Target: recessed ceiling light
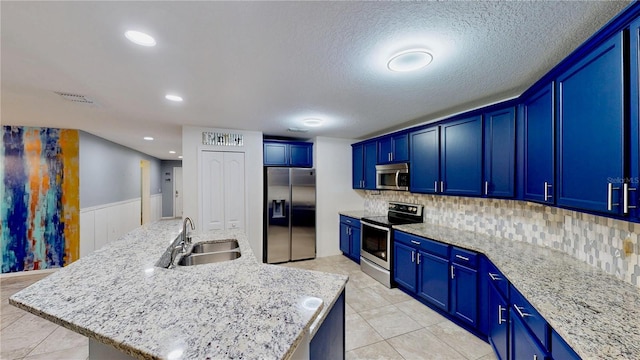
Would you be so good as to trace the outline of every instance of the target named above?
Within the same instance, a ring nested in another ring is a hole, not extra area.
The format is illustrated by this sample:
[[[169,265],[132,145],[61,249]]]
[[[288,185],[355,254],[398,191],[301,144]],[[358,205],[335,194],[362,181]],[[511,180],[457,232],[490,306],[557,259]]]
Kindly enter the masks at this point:
[[[177,157],[180,159],[181,159],[184,157],[181,155]]]
[[[170,154],[174,154],[177,152],[173,151],[169,151]]]
[[[391,57],[387,64],[388,70],[399,72],[405,72],[417,70],[426,66],[432,62],[433,58],[431,53],[424,49],[412,49],[397,53]]]
[[[142,32],[130,30],[125,32],[125,37],[132,42],[139,45],[149,47],[155,46],[156,42],[154,38],[147,34]]]
[[[149,141],[153,141],[154,139],[153,137],[147,136],[143,138],[144,140]]]
[[[303,121],[304,125],[312,127],[317,127],[321,126],[323,122],[321,119],[313,118],[309,118],[304,120]]]
[[[168,100],[176,102],[182,102],[183,100],[183,98],[177,95],[169,94],[165,95],[165,97]]]

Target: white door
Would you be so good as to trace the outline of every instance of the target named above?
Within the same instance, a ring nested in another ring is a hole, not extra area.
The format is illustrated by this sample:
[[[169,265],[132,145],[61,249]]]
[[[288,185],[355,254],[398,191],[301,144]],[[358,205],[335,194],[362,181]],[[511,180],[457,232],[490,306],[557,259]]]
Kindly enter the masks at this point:
[[[174,204],[173,211],[173,216],[178,218],[182,218],[183,214],[183,197],[182,192],[183,188],[182,181],[182,167],[173,167],[173,187],[174,199],[173,206]]]
[[[226,229],[244,229],[245,201],[245,182],[244,153],[233,153],[229,152],[224,154],[224,179],[225,187],[224,192],[225,196],[224,207]]]
[[[224,157],[222,152],[215,152],[203,151],[201,158],[201,199],[201,215],[202,231],[221,230],[225,230],[224,215]]]

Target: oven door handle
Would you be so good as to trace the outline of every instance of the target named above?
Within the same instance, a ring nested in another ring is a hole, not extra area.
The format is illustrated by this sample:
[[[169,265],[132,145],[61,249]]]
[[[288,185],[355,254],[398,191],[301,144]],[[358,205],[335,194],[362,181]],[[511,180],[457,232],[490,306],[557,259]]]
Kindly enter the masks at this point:
[[[373,224],[366,221],[367,220],[362,220],[361,223],[361,225],[364,225],[381,230],[388,232],[390,232],[390,228],[389,227],[385,227]]]

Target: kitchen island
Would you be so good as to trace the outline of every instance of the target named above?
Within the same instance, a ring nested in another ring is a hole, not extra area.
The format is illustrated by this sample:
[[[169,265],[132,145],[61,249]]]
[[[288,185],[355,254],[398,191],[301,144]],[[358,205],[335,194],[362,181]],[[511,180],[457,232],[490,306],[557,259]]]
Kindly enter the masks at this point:
[[[143,226],[12,296],[9,300],[11,304],[88,337],[90,341],[90,353],[113,349],[136,358],[168,358],[172,359],[211,358],[278,359],[294,357],[308,357],[308,346],[334,308],[339,316],[344,316],[344,288],[348,278],[344,276],[257,263],[244,232],[216,232],[195,236],[193,243],[233,238],[239,241],[241,258],[218,263],[165,269],[155,265],[181,231],[182,225],[179,220],[166,220]]]

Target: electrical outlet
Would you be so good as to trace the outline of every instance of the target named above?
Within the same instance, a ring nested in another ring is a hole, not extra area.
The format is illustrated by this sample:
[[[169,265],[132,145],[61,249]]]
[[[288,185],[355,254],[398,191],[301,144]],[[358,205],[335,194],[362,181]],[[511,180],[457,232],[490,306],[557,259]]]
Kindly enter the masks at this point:
[[[629,237],[627,237],[627,238],[623,240],[623,248],[625,256],[628,256],[634,253],[634,247],[633,243]]]

